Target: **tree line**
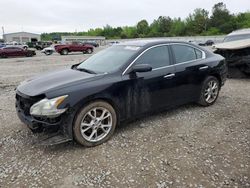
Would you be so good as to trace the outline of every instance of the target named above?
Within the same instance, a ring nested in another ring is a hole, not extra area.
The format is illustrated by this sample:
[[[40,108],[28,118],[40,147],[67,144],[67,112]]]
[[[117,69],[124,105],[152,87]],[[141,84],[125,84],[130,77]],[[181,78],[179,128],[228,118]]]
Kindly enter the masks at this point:
[[[176,18],[171,18],[168,16],[161,16],[150,24],[145,19],[140,21],[134,26],[114,27],[107,25],[102,28],[90,29],[85,32],[75,32],[73,33],[65,32],[43,33],[41,36],[42,40],[60,40],[61,36],[73,35],[78,36],[103,36],[109,39],[119,39],[134,38],[157,37],[168,37],[181,36],[214,35],[227,34],[237,29],[246,28],[250,28],[250,12],[239,13],[237,14],[230,13],[226,6],[223,2],[219,2],[212,7],[211,16],[209,16],[209,11],[199,8],[195,9],[193,13],[189,14],[186,19]]]

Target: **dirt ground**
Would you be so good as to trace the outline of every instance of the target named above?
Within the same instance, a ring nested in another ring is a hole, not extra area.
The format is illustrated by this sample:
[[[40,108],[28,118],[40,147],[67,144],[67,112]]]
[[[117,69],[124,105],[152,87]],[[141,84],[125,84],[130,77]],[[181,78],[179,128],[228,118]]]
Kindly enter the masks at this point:
[[[39,135],[33,135],[18,119],[15,112],[15,87],[23,80],[42,72],[68,67],[88,57],[90,55],[76,54],[61,56],[55,53],[51,56],[46,56],[38,52],[37,56],[32,58],[16,58],[0,59],[0,187],[78,187],[156,187],[160,188],[169,187],[250,187],[250,80],[244,79],[230,79],[222,89],[217,102],[212,106],[206,108],[191,104],[148,117],[120,126],[111,140],[99,146],[92,148],[85,148],[73,142],[49,147],[35,145]]]

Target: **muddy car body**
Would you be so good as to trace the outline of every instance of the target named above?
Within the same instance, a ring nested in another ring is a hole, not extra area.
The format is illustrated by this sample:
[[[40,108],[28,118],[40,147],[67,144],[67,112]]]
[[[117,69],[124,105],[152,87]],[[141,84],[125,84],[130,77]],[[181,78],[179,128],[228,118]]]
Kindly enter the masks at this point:
[[[218,96],[220,88],[224,85],[227,73],[224,58],[192,44],[183,42],[149,41],[142,41],[138,42],[129,42],[113,46],[94,55],[82,63],[75,65],[70,68],[36,77],[24,82],[17,88],[16,101],[16,107],[18,116],[31,130],[36,131],[49,127],[57,131],[57,136],[44,141],[45,144],[50,144],[59,143],[75,139],[81,144],[87,146],[94,146],[100,144],[109,139],[117,125],[122,122],[143,116],[150,113],[170,108],[191,102],[197,102],[205,106],[213,104]],[[51,114],[47,115],[48,111],[42,109],[44,108],[49,109]],[[102,132],[102,130],[106,135],[104,138]],[[46,107],[39,109],[41,105]],[[53,107],[57,104],[56,108]]]

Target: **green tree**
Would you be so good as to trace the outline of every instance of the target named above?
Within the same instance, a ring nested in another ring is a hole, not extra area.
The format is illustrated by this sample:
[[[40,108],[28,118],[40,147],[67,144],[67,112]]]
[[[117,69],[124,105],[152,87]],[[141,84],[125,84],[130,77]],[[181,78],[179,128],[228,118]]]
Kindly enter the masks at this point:
[[[236,20],[235,20],[233,15],[231,15],[229,11],[226,7],[226,5],[222,2],[221,2],[214,5],[212,11],[212,15],[210,19],[210,26],[213,27],[217,28],[219,29],[221,33],[229,33],[237,28]]]
[[[247,13],[241,13],[236,16],[237,28],[250,28],[250,12],[245,12]]]
[[[140,20],[142,21],[138,22],[136,28],[137,28],[137,32],[139,35],[139,37],[145,37],[149,32],[149,25],[147,21],[145,20]]]
[[[186,20],[186,30],[188,35],[195,35],[200,34],[206,31],[208,26],[209,18],[208,16],[209,12],[204,9],[202,9],[198,8],[200,9],[195,9],[193,14],[190,14]]]
[[[170,36],[181,36],[185,35],[186,26],[185,25],[184,21],[181,20],[181,18],[176,18],[178,19],[174,19],[172,22],[172,25],[170,31]]]
[[[172,19],[170,17],[160,16],[157,21],[159,26],[159,32],[163,34],[165,36],[169,35],[169,33],[171,29],[172,23]]]

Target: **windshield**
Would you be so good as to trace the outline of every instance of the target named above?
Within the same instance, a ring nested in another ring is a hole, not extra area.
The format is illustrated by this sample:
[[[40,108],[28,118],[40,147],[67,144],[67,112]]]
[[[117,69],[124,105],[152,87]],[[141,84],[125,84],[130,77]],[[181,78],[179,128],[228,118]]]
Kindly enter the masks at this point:
[[[77,69],[85,69],[90,70],[97,73],[105,73],[112,72],[118,69],[128,61],[133,55],[137,53],[140,48],[141,47],[131,46],[122,46],[118,45],[120,46],[113,46],[106,49],[92,56],[83,62],[79,65],[78,65]]]
[[[241,35],[236,35],[224,37],[226,38],[222,41],[224,42],[227,42],[239,40],[250,39],[250,34],[243,34]]]

